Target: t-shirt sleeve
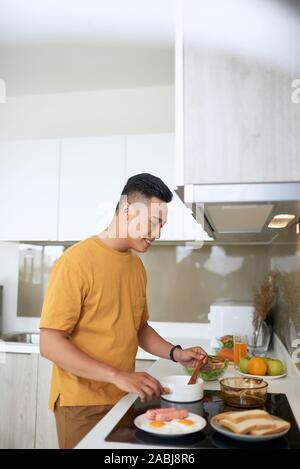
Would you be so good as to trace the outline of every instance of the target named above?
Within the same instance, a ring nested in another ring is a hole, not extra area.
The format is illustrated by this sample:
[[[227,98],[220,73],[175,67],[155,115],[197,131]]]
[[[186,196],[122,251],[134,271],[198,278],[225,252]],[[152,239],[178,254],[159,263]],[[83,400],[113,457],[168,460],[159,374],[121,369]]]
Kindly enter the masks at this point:
[[[46,328],[62,330],[71,334],[79,319],[85,295],[85,285],[77,267],[62,256],[54,265],[50,274],[48,286],[43,305],[40,323],[40,328]]]
[[[149,316],[148,309],[147,299],[146,298],[145,305],[144,310],[143,310],[141,322],[141,326],[147,321],[149,320]]]

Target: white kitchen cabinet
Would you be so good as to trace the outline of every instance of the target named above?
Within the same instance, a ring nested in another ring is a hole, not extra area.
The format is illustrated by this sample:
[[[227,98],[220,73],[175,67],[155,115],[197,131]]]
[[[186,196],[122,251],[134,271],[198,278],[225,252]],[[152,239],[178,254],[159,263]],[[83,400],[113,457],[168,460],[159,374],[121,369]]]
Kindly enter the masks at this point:
[[[97,233],[106,227],[113,215],[123,187],[127,178],[137,173],[146,172],[159,176],[172,190],[175,186],[175,161],[174,134],[117,136],[54,140],[20,141],[0,142],[0,240],[13,241],[77,241]],[[162,231],[161,240],[194,240],[199,227],[173,190],[174,200],[169,205],[169,213],[168,222]]]
[[[37,354],[9,353],[2,353],[0,363],[0,449],[58,449],[58,444],[54,414],[49,410],[48,405],[50,391],[52,363],[46,359]],[[154,362],[150,360],[136,360],[136,371],[146,371]]]
[[[169,188],[173,190],[176,186],[175,181],[175,147],[174,134],[171,133],[167,134],[161,134],[137,135],[127,136],[126,141],[126,178],[127,178],[135,174],[147,172],[161,178]]]
[[[0,240],[57,240],[58,196],[59,166],[59,140],[30,140],[26,141],[0,141]]]
[[[61,150],[61,167],[59,209],[59,240],[79,240],[97,233],[106,227],[113,215],[116,205],[125,182],[125,137],[120,136],[103,137],[72,139],[63,139]]]
[[[272,63],[271,46],[268,58],[261,59],[267,48],[263,37],[256,36],[257,50],[253,49],[252,55],[245,45],[246,31],[238,30],[238,37],[234,25],[228,33],[233,48],[216,46],[221,33],[218,28],[213,28],[205,43],[203,29],[199,24],[203,24],[209,8],[204,9],[198,0],[182,1],[183,11],[183,38],[178,33],[177,44],[177,84],[176,95],[179,99],[183,96],[183,106],[178,106],[177,120],[180,124],[178,131],[183,133],[184,184],[236,183],[300,181],[300,105],[292,102],[292,84],[296,74],[277,63]],[[283,43],[281,53],[289,58],[291,64],[296,46],[291,39],[289,51]],[[236,7],[236,16],[243,15],[243,9]],[[222,28],[226,45],[225,28],[229,23],[224,21]],[[246,29],[250,23],[245,16],[242,21]],[[234,1],[229,8],[235,9]]]
[[[54,413],[50,411],[48,406],[50,391],[52,368],[52,362],[38,355],[38,367],[37,390],[36,420],[35,444],[35,448],[40,449],[54,449],[58,448],[58,443]]]
[[[37,364],[38,356],[33,354],[3,353],[1,358],[0,367],[0,448],[13,449],[29,449],[34,448],[35,440],[35,427],[36,409],[37,387]]]
[[[202,239],[205,238],[205,234],[192,215],[174,191],[176,174],[175,155],[175,139],[174,134],[153,134],[149,135],[139,135],[127,136],[126,141],[126,178],[138,173],[150,173],[161,178],[173,192],[173,198],[172,202],[168,204],[168,220],[161,232],[161,240],[165,241],[188,240]]]
[[[193,49],[185,53],[186,66],[185,77],[185,145],[184,149],[185,161],[185,183],[230,183],[300,181],[300,136],[299,132],[300,118],[300,106],[292,103],[290,97],[290,77],[262,67],[221,55],[205,53],[201,50]]]

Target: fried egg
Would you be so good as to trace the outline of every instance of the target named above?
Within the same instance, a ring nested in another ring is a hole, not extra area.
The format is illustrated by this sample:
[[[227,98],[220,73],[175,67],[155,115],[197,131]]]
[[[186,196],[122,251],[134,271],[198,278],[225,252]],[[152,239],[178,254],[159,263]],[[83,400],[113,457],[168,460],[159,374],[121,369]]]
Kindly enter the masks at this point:
[[[194,425],[194,422],[190,419],[184,418],[186,419],[181,419],[177,421],[178,423],[189,426]]]
[[[186,433],[191,431],[192,428],[195,431],[202,429],[203,426],[201,422],[198,421],[198,422],[191,419],[185,418],[186,419],[182,419],[174,421],[174,426],[175,424],[177,428],[181,430],[182,433]]]
[[[157,428],[161,428],[165,426],[165,422],[159,421],[151,421],[149,425],[152,427]]]
[[[176,434],[183,433],[181,434],[189,433],[192,429],[195,431],[200,430],[202,427],[201,422],[197,422],[191,419],[186,418],[184,419],[174,419],[170,421],[148,421],[143,425],[143,429],[152,431],[156,433],[162,433],[166,435],[170,434]]]
[[[161,421],[150,421],[146,422],[142,425],[142,429],[146,430],[147,431],[151,431],[155,433],[170,434],[175,434],[179,433],[178,428],[179,427],[175,424],[175,420],[173,421],[167,421],[169,422]]]

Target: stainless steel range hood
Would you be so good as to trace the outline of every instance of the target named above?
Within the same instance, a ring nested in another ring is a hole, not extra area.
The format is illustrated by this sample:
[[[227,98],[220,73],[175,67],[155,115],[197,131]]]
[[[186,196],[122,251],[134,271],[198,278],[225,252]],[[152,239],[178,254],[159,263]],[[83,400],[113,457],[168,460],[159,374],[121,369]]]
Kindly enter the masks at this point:
[[[234,242],[268,244],[278,239],[296,239],[296,224],[300,217],[300,182],[292,182],[288,183],[267,183],[186,185],[178,188],[177,192],[187,206],[191,208],[196,219],[204,220],[204,229],[215,241],[223,243],[230,243]],[[269,228],[268,225],[275,215],[290,214],[295,216],[285,228]]]

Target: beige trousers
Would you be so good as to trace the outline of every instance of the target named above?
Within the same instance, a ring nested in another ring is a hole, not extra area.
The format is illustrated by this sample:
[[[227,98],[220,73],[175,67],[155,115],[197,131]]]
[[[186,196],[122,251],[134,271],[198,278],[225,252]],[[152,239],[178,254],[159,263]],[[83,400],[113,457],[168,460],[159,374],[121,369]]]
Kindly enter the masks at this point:
[[[74,448],[87,433],[106,415],[108,411],[112,409],[113,405],[82,406],[60,406],[59,397],[55,404],[54,412],[55,416],[58,439],[60,449],[69,449]]]

